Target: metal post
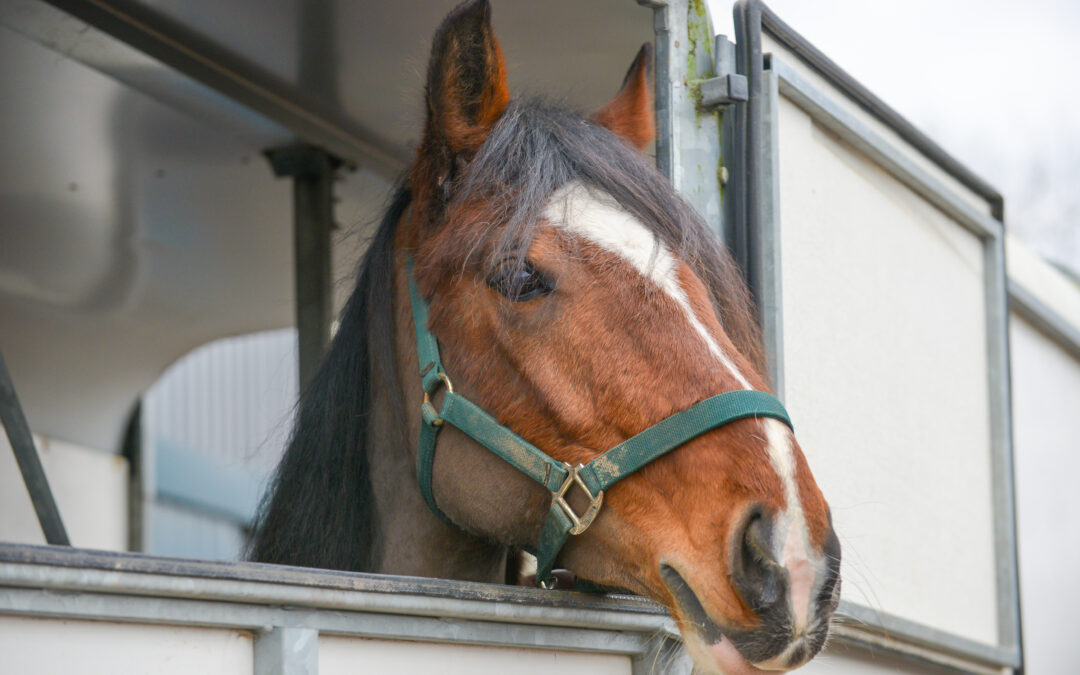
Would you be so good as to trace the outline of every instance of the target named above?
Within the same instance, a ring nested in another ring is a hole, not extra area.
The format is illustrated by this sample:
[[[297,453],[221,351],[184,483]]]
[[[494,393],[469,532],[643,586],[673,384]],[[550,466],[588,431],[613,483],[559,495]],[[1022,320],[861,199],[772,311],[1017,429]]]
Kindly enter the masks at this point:
[[[31,432],[15,391],[14,386],[1,351],[0,354],[0,419],[5,429],[46,540],[48,544],[70,546],[70,541],[66,532],[33,440]]]
[[[276,626],[258,636],[254,646],[254,675],[318,675],[318,631],[314,629]]]
[[[330,339],[333,311],[331,273],[331,235],[333,227],[333,182],[339,161],[321,149],[303,145],[268,151],[267,156],[277,176],[290,176],[294,183],[294,261],[296,292],[296,323],[298,332],[299,376],[300,391],[304,390],[314,375]]]
[[[698,210],[718,236],[723,234],[721,204],[721,161],[719,115],[700,106],[702,84],[716,77],[712,55],[714,38],[704,4],[695,0],[638,0],[639,4],[652,8],[654,12],[655,47],[655,100],[657,119],[656,161],[658,169],[669,177],[679,194]]]

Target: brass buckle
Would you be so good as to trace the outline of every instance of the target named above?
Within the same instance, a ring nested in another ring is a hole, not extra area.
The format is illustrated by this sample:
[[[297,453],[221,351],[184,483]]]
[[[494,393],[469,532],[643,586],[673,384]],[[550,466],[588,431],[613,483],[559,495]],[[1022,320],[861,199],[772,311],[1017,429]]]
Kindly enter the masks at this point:
[[[440,371],[437,376],[442,382],[449,394],[455,393],[454,388],[450,379],[444,372]],[[431,392],[424,391],[423,405],[433,405],[431,401]],[[431,422],[432,426],[438,427],[443,424],[443,420],[440,418],[436,418]]]
[[[600,510],[603,501],[604,491],[600,491],[594,496],[581,478],[579,472],[585,467],[582,465],[573,466],[563,462],[569,473],[558,491],[553,493],[554,500],[563,510],[573,523],[570,534],[575,535],[583,533],[590,526]],[[566,500],[565,495],[573,484],[577,484],[585,493],[591,501],[584,515],[578,516]]]

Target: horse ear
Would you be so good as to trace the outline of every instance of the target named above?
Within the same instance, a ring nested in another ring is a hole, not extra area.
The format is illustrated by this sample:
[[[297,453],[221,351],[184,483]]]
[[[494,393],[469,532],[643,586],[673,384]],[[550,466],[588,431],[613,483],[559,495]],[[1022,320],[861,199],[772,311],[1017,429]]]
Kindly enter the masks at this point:
[[[652,48],[650,43],[644,43],[626,74],[621,89],[609,103],[594,112],[591,117],[596,122],[622,137],[640,150],[644,150],[655,139],[656,133],[655,115],[653,105]]]
[[[433,178],[440,187],[447,182],[459,162],[468,160],[482,144],[508,104],[509,99],[503,55],[492,31],[489,0],[471,0],[458,6],[448,14],[436,32],[428,68],[426,95],[427,114],[424,140],[420,149],[421,159],[428,159],[435,174]]]

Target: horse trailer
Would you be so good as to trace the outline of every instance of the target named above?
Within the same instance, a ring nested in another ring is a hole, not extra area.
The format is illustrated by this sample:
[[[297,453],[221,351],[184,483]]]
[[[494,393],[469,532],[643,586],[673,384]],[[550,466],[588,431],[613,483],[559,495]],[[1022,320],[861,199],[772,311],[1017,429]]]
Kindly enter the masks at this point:
[[[279,420],[314,381],[332,338],[348,330],[343,309],[360,259],[379,237],[372,227],[408,169],[434,107],[420,104],[430,37],[458,1],[149,3],[144,0],[3,0],[0,4],[1,91],[0,234],[0,410],[9,448],[0,449],[0,671],[16,673],[484,673],[712,673],[683,642],[689,615],[673,618],[663,604],[625,591],[591,592],[224,559],[155,543],[154,517],[239,549],[268,473],[217,471],[183,450],[150,442],[146,427],[168,414],[144,396],[170,364],[212,340],[295,326],[297,369],[276,413],[251,400],[277,384],[230,389],[244,374],[227,359],[212,367],[213,392],[177,389],[175,405],[201,411],[243,405],[234,427],[256,418],[286,441]],[[823,494],[843,553],[829,643],[805,671],[852,673],[1059,673],[1073,664],[1062,606],[1078,598],[1079,547],[1061,537],[1080,526],[1071,480],[1080,409],[1080,284],[1006,234],[1002,196],[757,0],[739,0],[727,15],[699,0],[492,2],[491,19],[504,51],[511,92],[564,96],[572,109],[594,110],[651,67],[656,136],[641,143],[659,171],[732,257],[752,301],[772,395],[747,415],[790,421]],[[586,529],[603,504],[584,472],[553,460],[552,513],[568,513],[576,532]],[[428,477],[389,486],[434,506]],[[422,396],[450,386],[436,352]],[[578,485],[593,501],[585,514],[562,497]],[[463,159],[439,176],[433,195],[465,165]],[[155,502],[160,494],[192,508],[171,510]],[[403,204],[397,215],[409,220],[423,210]],[[619,91],[627,62],[644,47]],[[452,557],[432,544],[431,558]]]

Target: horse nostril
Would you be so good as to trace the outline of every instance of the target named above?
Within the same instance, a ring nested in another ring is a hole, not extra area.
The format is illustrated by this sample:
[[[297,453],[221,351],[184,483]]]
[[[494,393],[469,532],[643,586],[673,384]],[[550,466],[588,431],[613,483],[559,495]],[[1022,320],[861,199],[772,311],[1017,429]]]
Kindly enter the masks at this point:
[[[736,589],[748,605],[755,610],[761,610],[775,605],[784,599],[787,580],[787,572],[777,561],[773,553],[772,538],[772,519],[766,515],[761,507],[755,506],[748,513],[736,538],[736,549],[733,556],[733,579]]]

